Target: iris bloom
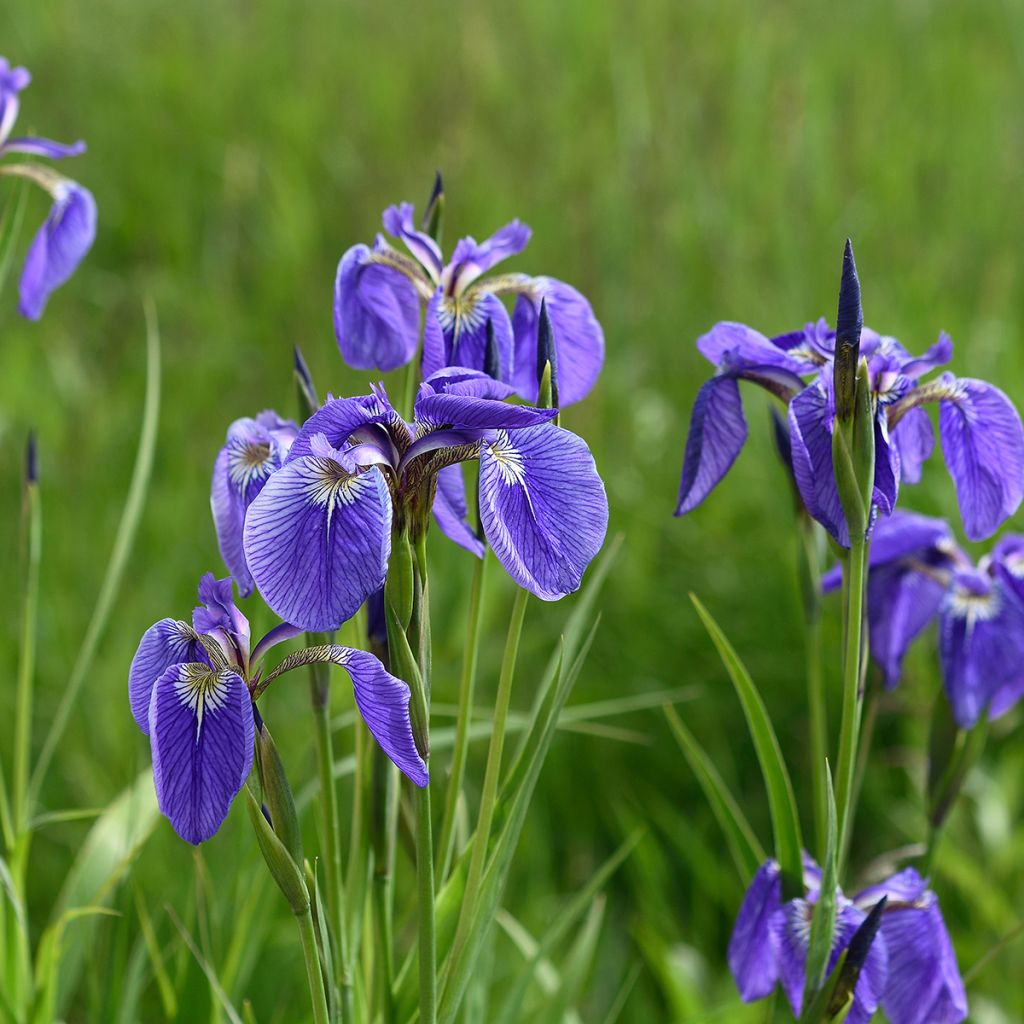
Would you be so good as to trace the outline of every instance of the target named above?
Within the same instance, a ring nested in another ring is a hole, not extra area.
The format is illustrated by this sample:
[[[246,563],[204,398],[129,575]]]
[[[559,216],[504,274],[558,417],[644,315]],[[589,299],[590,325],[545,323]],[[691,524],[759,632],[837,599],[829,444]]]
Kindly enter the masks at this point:
[[[546,301],[558,349],[561,400],[566,406],[585,397],[598,377],[604,358],[604,335],[587,299],[573,287],[553,278],[514,273],[484,278],[498,263],[522,251],[530,240],[530,229],[516,219],[480,244],[470,237],[460,239],[446,263],[440,246],[430,235],[415,228],[412,203],[389,207],[383,214],[384,231],[404,245],[404,253],[379,234],[372,248],[361,244],[348,249],[339,263],[335,287],[334,320],[339,347],[346,362],[355,368],[390,370],[409,363],[418,351],[421,304],[426,304],[423,343],[423,376],[428,377],[448,366],[457,365],[481,371],[485,369],[487,322],[491,321],[499,355],[500,378],[528,401],[537,401],[537,326],[541,301]],[[502,301],[505,296],[516,298],[511,318]]]
[[[984,713],[991,719],[1006,713],[1024,694],[1024,677],[1019,670],[1024,658],[1024,535],[1006,535],[976,566],[956,544],[948,525],[942,520],[899,511],[876,527],[869,556],[868,599],[870,654],[883,671],[886,686],[893,687],[901,675],[903,659],[911,643],[933,619],[939,621],[939,651],[945,689],[958,725],[970,729]],[[823,580],[826,590],[838,588],[842,573],[836,568]]]
[[[210,572],[203,577],[198,587],[201,605],[194,610],[191,624],[166,617],[145,631],[129,671],[129,696],[132,713],[141,730],[150,737],[155,788],[160,808],[180,836],[195,845],[211,837],[220,826],[249,773],[253,761],[255,701],[271,681],[292,668],[315,661],[335,664],[347,670],[353,684],[356,704],[371,733],[392,761],[419,787],[427,783],[427,769],[414,743],[408,709],[410,694],[407,684],[389,674],[372,654],[339,645],[324,645],[291,656],[263,677],[263,659],[271,647],[302,632],[289,624],[278,625],[251,649],[249,623],[233,603],[231,577],[217,581]]]
[[[37,320],[41,317],[50,293],[68,280],[93,244],[96,231],[96,208],[92,193],[47,165],[29,161],[0,165],[0,173],[26,178],[45,189],[53,200],[51,211],[29,247],[19,286],[19,311],[27,318]],[[85,143],[80,141],[67,145],[40,137],[11,137],[20,107],[20,93],[30,84],[31,76],[25,68],[11,67],[6,59],[0,57],[0,159],[10,154],[19,154],[56,160],[85,153]]]
[[[274,412],[269,410],[258,414],[255,419],[247,418],[237,419],[228,429],[226,442],[215,460],[211,493],[211,506],[221,555],[243,598],[253,592],[253,581],[246,562],[242,542],[242,534],[246,511],[273,472],[281,467],[298,429],[292,421],[282,419]]]
[[[854,990],[854,999],[846,1024],[865,1024],[881,1005],[891,1024],[954,1024],[967,1018],[966,998],[952,946],[934,893],[913,869],[906,869],[879,885],[864,890],[852,901],[837,891],[837,916],[829,972],[873,906],[886,896],[879,934],[875,936]],[[812,912],[820,890],[821,872],[808,857],[805,864],[805,896],[782,903],[780,868],[774,860],[766,862],[755,875],[745,895],[730,942],[728,961],[742,999],[748,1002],[768,996],[780,982],[796,1017],[801,1013]]]
[[[584,571],[602,545],[609,511],[603,484],[584,440],[550,422],[557,411],[504,403],[513,388],[472,369],[453,367],[436,374],[419,387],[413,424],[404,423],[379,386],[370,396],[330,400],[305,423],[289,450],[282,468],[272,474],[248,509],[244,527],[244,555],[264,601],[284,620],[313,631],[333,630],[385,582],[393,529],[416,538],[425,529],[432,508],[443,531],[463,545],[472,547],[459,462],[479,458],[479,508],[483,531],[496,556],[515,581],[542,599],[555,600],[579,588]]]
[[[935,439],[925,403],[939,402],[939,432],[948,469],[953,477],[966,533],[973,540],[989,537],[1018,507],[1024,493],[1024,433],[1019,414],[1004,393],[987,382],[945,374],[922,384],[921,377],[950,360],[953,345],[945,333],[922,357],[911,356],[896,339],[864,329],[859,352],[867,359],[876,415],[876,460],[873,506],[885,516],[895,508],[900,482],[918,483],[922,465],[932,454]],[[686,514],[702,502],[734,463],[748,434],[737,383],[742,379],[757,383],[787,403],[793,471],[806,508],[842,546],[850,545],[832,468],[832,433],[835,417],[832,362],[835,335],[822,319],[800,331],[770,339],[741,324],[720,323],[698,341],[698,349],[719,368],[715,376],[701,387],[693,408],[676,515]]]

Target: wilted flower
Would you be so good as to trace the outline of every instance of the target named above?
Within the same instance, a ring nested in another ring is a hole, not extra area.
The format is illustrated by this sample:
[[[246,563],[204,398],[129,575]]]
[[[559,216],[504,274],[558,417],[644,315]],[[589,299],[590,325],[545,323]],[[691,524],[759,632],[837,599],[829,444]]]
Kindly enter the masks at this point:
[[[228,429],[226,442],[215,460],[211,492],[211,506],[221,555],[242,596],[247,596],[253,591],[253,581],[246,564],[242,536],[246,511],[273,472],[281,466],[298,429],[292,421],[282,419],[272,410],[259,413],[255,419],[247,418],[237,419]]]
[[[504,403],[513,388],[474,370],[452,366],[420,385],[413,424],[404,423],[379,386],[371,396],[330,400],[304,424],[279,471],[273,473],[245,515],[244,550],[249,569],[265,601],[282,618],[315,632],[336,628],[385,582],[393,529],[416,538],[425,530],[432,507],[444,532],[470,548],[464,491],[457,463],[479,458],[479,509],[484,532],[499,561],[519,584],[544,600],[555,600],[578,588],[584,571],[601,546],[607,526],[608,506],[603,485],[586,444],[578,436],[549,422],[557,411]]]
[[[91,192],[47,166],[33,161],[0,165],[0,173],[26,178],[45,189],[53,198],[53,206],[30,246],[21,277],[19,310],[25,317],[35,320],[40,319],[50,293],[68,280],[92,245],[96,231],[96,207]],[[67,145],[43,138],[10,136],[19,112],[20,94],[32,80],[25,68],[11,68],[7,60],[0,56],[0,158],[12,153],[56,159],[79,155],[86,150],[82,141]]]
[[[922,464],[935,447],[931,423],[923,404],[940,402],[939,427],[947,466],[955,482],[966,534],[973,540],[990,536],[1019,505],[1024,492],[1024,431],[1017,411],[1003,392],[987,382],[948,374],[921,384],[920,377],[951,359],[952,343],[945,333],[922,357],[911,356],[896,339],[864,328],[859,352],[867,361],[877,426],[873,506],[885,516],[895,507],[900,481],[918,482]],[[685,514],[702,502],[730,468],[748,435],[737,381],[753,380],[787,403],[793,469],[806,509],[845,547],[849,542],[832,466],[832,437],[835,419],[832,364],[836,336],[821,319],[800,331],[770,339],[741,324],[720,323],[698,341],[698,349],[718,367],[718,374],[702,386],[693,409],[676,515]],[[801,379],[813,375],[808,385]]]
[[[847,1019],[848,1024],[865,1024],[880,1005],[891,1024],[954,1024],[967,1018],[966,998],[955,955],[934,893],[914,869],[907,869],[849,899],[837,890],[837,916],[829,972],[870,912],[884,897],[879,934],[873,939],[854,990],[854,1000]],[[744,1002],[767,997],[780,982],[795,1015],[801,1012],[812,914],[821,885],[820,868],[805,857],[805,896],[782,903],[780,870],[776,861],[768,861],[757,871],[745,895],[729,946],[729,965]]]
[[[427,770],[414,742],[408,708],[411,693],[404,682],[390,675],[372,654],[339,645],[324,645],[293,654],[265,676],[260,672],[264,656],[274,645],[297,636],[302,631],[285,623],[274,628],[250,651],[249,623],[233,603],[231,578],[217,580],[208,572],[199,583],[200,606],[193,611],[192,625],[165,617],[145,631],[129,671],[129,701],[139,728],[150,737],[155,787],[159,805],[179,835],[191,843],[200,843],[216,833],[249,773],[253,760],[255,700],[273,679],[296,666],[313,662],[333,663],[346,669],[352,680],[357,707],[372,734],[393,762],[418,786],[427,784]]]
[[[447,263],[437,242],[428,233],[415,229],[413,204],[403,203],[385,210],[382,223],[390,236],[401,240],[409,254],[405,254],[379,234],[372,248],[360,244],[349,249],[341,259],[336,278],[334,316],[337,337],[343,358],[354,368],[390,370],[408,363],[417,354],[421,304],[427,304],[423,338],[423,373],[426,378],[451,364],[484,371],[487,325],[490,320],[499,353],[500,378],[530,402],[537,399],[536,361],[537,323],[541,302],[546,301],[558,348],[562,402],[565,406],[583,398],[593,385],[603,364],[604,336],[587,299],[573,287],[553,278],[515,273],[483,278],[499,262],[524,250],[531,230],[516,219],[480,244],[470,237],[460,239]],[[502,301],[506,295],[516,299],[511,318]]]
[[[1006,713],[1024,694],[1024,680],[1019,669],[1024,659],[1024,536],[1007,535],[975,566],[955,542],[949,526],[943,520],[898,511],[876,527],[869,556],[868,599],[870,654],[883,670],[886,686],[893,687],[900,677],[903,659],[913,639],[936,617],[939,623],[939,651],[945,688],[958,725],[970,729],[984,712],[991,719]],[[838,566],[823,579],[825,590],[837,589],[842,578]]]

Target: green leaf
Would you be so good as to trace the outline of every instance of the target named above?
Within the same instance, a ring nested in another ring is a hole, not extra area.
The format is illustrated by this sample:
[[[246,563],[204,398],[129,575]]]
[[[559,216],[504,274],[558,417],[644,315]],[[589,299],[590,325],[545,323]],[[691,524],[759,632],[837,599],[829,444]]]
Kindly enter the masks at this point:
[[[763,701],[745,667],[713,618],[694,594],[691,599],[732,680],[743,709],[754,745],[767,791],[773,828],[775,851],[782,872],[784,899],[803,895],[802,874],[802,846],[797,808],[791,780],[775,733]]]
[[[604,919],[606,899],[602,894],[593,900],[583,925],[566,958],[560,986],[553,998],[546,1000],[539,1020],[544,1024],[562,1024],[568,1012],[582,997],[587,977],[592,967],[597,944]]]
[[[136,886],[134,892],[134,900],[141,931],[151,970],[157,984],[165,1017],[172,1020],[176,1017],[178,1008],[176,992],[167,971],[153,924],[140,889]]]
[[[821,769],[825,772],[827,805],[827,830],[826,849],[819,897],[813,912],[807,959],[803,1005],[808,1006],[825,981],[833,943],[837,910],[836,892],[838,881],[838,850],[836,805],[830,770],[827,761]]]
[[[224,1010],[232,1024],[243,1024],[241,1017],[224,990],[214,968],[200,950],[195,941],[178,917],[173,908],[168,905],[166,909],[169,916],[195,960],[206,977],[211,989],[219,1004]]]
[[[20,234],[27,202],[29,188],[27,182],[18,181],[5,207],[3,217],[0,221],[0,295],[2,295]]]
[[[746,818],[707,753],[685,726],[672,705],[665,705],[664,711],[681,749],[703,790],[718,823],[724,833],[732,855],[744,883],[748,882],[767,858],[763,848]]]

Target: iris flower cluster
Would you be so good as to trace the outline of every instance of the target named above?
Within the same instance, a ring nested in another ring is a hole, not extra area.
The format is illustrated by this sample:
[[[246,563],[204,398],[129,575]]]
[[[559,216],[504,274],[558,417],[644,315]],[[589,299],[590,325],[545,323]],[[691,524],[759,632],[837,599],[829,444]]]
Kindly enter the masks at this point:
[[[853,993],[847,1024],[866,1024],[880,1005],[891,1024],[954,1024],[967,1018],[966,996],[949,936],[935,895],[915,869],[909,867],[878,884],[864,889],[851,900],[837,890],[837,916],[829,972],[873,909],[883,900],[879,929],[869,947]],[[805,854],[804,896],[783,902],[781,872],[775,860],[762,864],[746,892],[729,945],[728,962],[744,1001],[766,998],[780,983],[796,1017],[801,1014],[812,912],[820,892],[822,877],[819,867]]]
[[[869,556],[868,607],[870,651],[888,687],[894,687],[901,676],[903,660],[911,643],[932,621],[938,621],[940,660],[945,689],[958,725],[966,729],[975,725],[983,715],[993,720],[1011,709],[1024,694],[1024,535],[1006,534],[976,566],[958,546],[946,521],[899,510],[876,527]],[[822,580],[827,591],[838,588],[842,576],[836,568]]]
[[[33,160],[0,163],[0,174],[21,177],[43,188],[53,199],[51,210],[29,247],[19,284],[19,310],[26,318],[37,320],[41,317],[50,294],[69,279],[92,245],[95,237],[97,216],[95,202],[89,190],[58,172],[50,166]],[[24,67],[11,67],[6,58],[0,57],[0,161],[10,155],[38,157],[54,160],[77,156],[85,152],[85,142],[66,144],[35,136],[11,137],[20,108],[20,95],[31,82],[31,74]]]
[[[418,786],[428,783],[427,769],[411,725],[409,685],[388,672],[372,653],[328,644],[297,652],[268,674],[262,660],[274,645],[305,632],[330,633],[382,593],[394,544],[418,545],[433,518],[448,537],[482,558],[485,540],[514,581],[543,600],[556,600],[579,588],[585,570],[602,545],[608,523],[608,499],[588,447],[580,437],[557,425],[558,410],[508,402],[517,393],[515,360],[533,329],[534,362],[547,365],[554,395],[567,380],[570,396],[581,397],[600,367],[601,332],[584,298],[561,282],[516,276],[521,303],[544,293],[537,317],[523,306],[516,315],[520,337],[513,352],[510,321],[493,292],[470,286],[483,271],[524,244],[529,232],[518,223],[481,245],[463,239],[446,268],[433,237],[413,229],[408,204],[388,212],[384,220],[428,266],[435,255],[438,287],[431,309],[455,309],[450,331],[428,313],[423,354],[424,368],[439,363],[419,386],[410,423],[402,418],[380,383],[363,396],[329,399],[300,426],[270,411],[233,422],[213,467],[211,506],[220,549],[232,577],[219,581],[204,576],[192,624],[165,618],[146,631],[130,671],[130,704],[140,728],[150,736],[159,805],[181,836],[196,844],[216,832],[251,768],[255,703],[272,680],[300,663],[331,662],[349,671],[361,715],[387,756]],[[357,246],[342,259],[336,308],[342,347],[369,366],[395,366],[411,358],[420,311],[388,319],[406,309],[409,262],[379,242],[372,253]],[[256,589],[282,622],[249,651],[249,625],[232,602],[232,578],[244,597]],[[480,533],[471,525],[460,463],[476,460]],[[589,360],[584,367],[572,362],[581,335],[570,328],[586,320]],[[477,309],[486,314],[479,337],[475,332]],[[456,357],[481,365],[447,365]]]
[[[875,419],[875,474],[872,500],[873,516],[891,514],[896,505],[901,481],[916,484],[934,449],[934,431],[925,405],[939,403],[939,432],[945,461],[955,485],[965,532],[972,541],[987,538],[1017,509],[1024,494],[1024,430],[1017,410],[1001,390],[983,380],[956,377],[948,372],[926,381],[923,377],[952,359],[952,342],[944,332],[922,356],[911,356],[897,339],[864,328],[859,353],[867,359]],[[792,470],[805,507],[842,547],[849,547],[849,536],[836,484],[832,458],[832,434],[836,421],[833,382],[835,332],[821,319],[796,332],[770,338],[740,323],[721,322],[696,342],[699,350],[718,370],[700,389],[693,408],[676,513],[681,516],[699,505],[726,474],[746,442],[747,431],[738,382],[755,382],[787,404]]]

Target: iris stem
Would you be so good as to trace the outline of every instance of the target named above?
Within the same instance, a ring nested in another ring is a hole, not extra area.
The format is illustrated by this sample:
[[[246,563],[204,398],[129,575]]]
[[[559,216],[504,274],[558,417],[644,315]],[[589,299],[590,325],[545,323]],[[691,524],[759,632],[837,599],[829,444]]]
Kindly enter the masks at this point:
[[[854,536],[842,570],[847,582],[845,590],[845,644],[842,711],[836,781],[838,852],[838,874],[841,879],[849,842],[849,838],[854,810],[852,797],[862,705],[861,680],[862,644],[862,631],[865,596],[867,545],[865,539]]]
[[[477,826],[473,841],[464,899],[450,956],[450,962],[457,962],[468,938],[468,934],[483,875],[496,803],[514,672],[529,593],[519,588],[516,594],[511,615],[495,701],[492,730],[486,766]]]
[[[302,943],[313,1014],[315,1024],[329,1024],[329,1016],[327,1007],[326,996],[311,911],[308,907],[304,914],[296,915]]]
[[[392,993],[394,972],[393,933],[393,871],[397,822],[397,771],[378,745],[374,743],[372,760],[373,782],[372,831],[374,852],[373,907],[377,945],[375,960],[377,993],[375,1003],[384,1024],[394,1024],[394,1011]]]
[[[416,791],[416,845],[419,941],[418,945],[420,1002],[419,1009],[419,1021],[423,1024],[436,1024],[436,969],[435,900],[430,787],[429,783]]]
[[[479,648],[479,636],[483,604],[482,597],[486,573],[487,555],[485,550],[484,556],[477,561],[472,578],[466,638],[461,673],[455,736],[450,777],[448,781],[444,813],[438,848],[437,883],[441,884],[447,878],[454,856],[455,828],[459,798],[463,782],[468,753]]]

